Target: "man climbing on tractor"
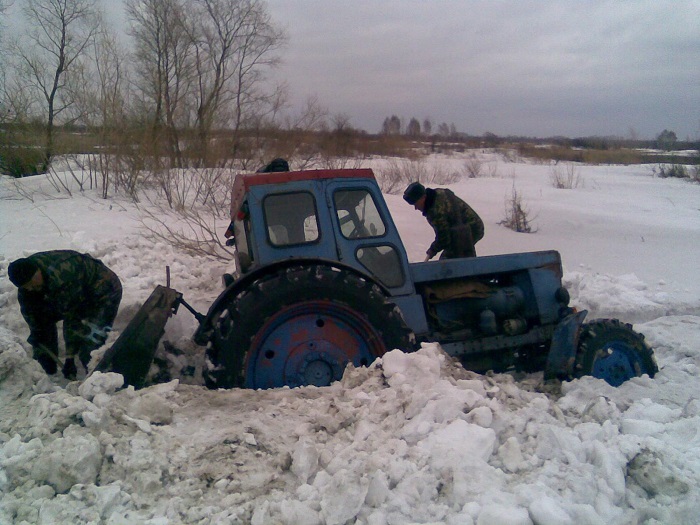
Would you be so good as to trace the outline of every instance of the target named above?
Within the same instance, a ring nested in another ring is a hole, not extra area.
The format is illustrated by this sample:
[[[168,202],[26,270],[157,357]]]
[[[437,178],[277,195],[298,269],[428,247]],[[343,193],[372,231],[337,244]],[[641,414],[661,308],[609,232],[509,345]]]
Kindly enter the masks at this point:
[[[426,261],[432,259],[442,250],[441,259],[445,259],[476,256],[475,244],[484,237],[484,225],[482,220],[476,212],[465,202],[448,189],[437,189],[427,188],[418,182],[413,182],[405,190],[403,198],[417,210],[421,211],[435,232],[436,236],[426,253]]]
[[[29,342],[33,348],[33,356],[40,364],[47,374],[55,374],[60,361],[56,323],[62,320],[66,354],[66,358],[62,368],[63,375],[69,379],[76,379],[77,369],[73,358],[77,356],[86,369],[91,357],[90,353],[104,344],[118,310],[122,295],[122,287],[118,276],[100,261],[88,255],[69,250],[56,250],[38,253],[13,261],[8,268],[8,278],[18,289],[18,299],[22,314],[30,328]]]

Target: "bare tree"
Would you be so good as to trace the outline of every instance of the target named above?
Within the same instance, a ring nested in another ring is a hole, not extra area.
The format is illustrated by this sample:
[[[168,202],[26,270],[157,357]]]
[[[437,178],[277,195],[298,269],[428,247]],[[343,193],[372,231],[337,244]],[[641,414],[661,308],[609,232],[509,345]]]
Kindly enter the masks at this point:
[[[418,137],[421,133],[421,129],[419,121],[415,118],[411,118],[407,126],[406,130],[406,134],[411,137]]]
[[[432,133],[432,122],[430,118],[425,118],[423,124],[423,132],[426,136],[430,136]]]
[[[186,126],[188,112],[186,106],[188,92],[191,88],[194,77],[191,39],[183,25],[186,21],[186,13],[183,2],[176,0],[127,0],[126,9],[131,25],[131,33],[134,43],[135,72],[137,85],[140,89],[143,111],[150,122],[152,130],[151,136],[153,157],[159,160],[161,140],[165,140],[171,167],[181,167],[183,163],[179,130]]]
[[[200,38],[195,38],[198,78],[196,123],[200,147],[205,151],[213,125],[225,123],[224,119],[231,119],[234,131],[238,131],[251,120],[255,121],[269,109],[276,110],[275,94],[264,93],[260,85],[264,78],[264,71],[276,65],[279,59],[275,52],[284,42],[284,33],[273,25],[264,3],[258,0],[194,0],[202,15],[200,19]],[[232,114],[228,112],[226,108],[232,108]]]
[[[401,133],[401,128],[402,124],[400,118],[395,115],[390,116],[392,117],[387,117],[384,121],[382,127],[382,133],[386,135],[397,135]]]
[[[6,97],[6,92],[5,88],[6,84],[6,71],[7,67],[6,62],[6,52],[4,46],[4,40],[3,38],[5,34],[4,13],[10,8],[12,4],[9,0],[0,0],[0,83],[0,124],[8,120],[10,116],[10,109]]]
[[[126,53],[119,44],[115,35],[103,24],[90,48],[90,66],[83,69],[83,73],[80,83],[82,89],[77,93],[78,97],[76,103],[82,107],[82,123],[98,133],[99,140],[103,147],[96,155],[91,156],[88,168],[101,176],[102,189],[102,197],[107,198],[111,185],[116,190],[122,189],[133,198],[137,198],[136,178],[133,170],[128,167],[134,163],[125,158],[133,156],[134,151],[130,143],[130,127],[128,101],[128,72]]]
[[[71,111],[74,101],[74,89],[73,78],[80,68],[82,60],[98,29],[97,9],[94,0],[27,0],[23,10],[28,29],[13,46],[12,51],[18,62],[18,67],[16,80],[19,84],[18,88],[34,93],[42,106],[42,112],[46,125],[46,138],[43,169],[47,168],[53,154],[54,144],[54,129],[59,116],[67,121],[77,118]]]
[[[179,129],[194,128],[196,141],[191,151],[198,164],[206,163],[212,130],[217,126],[233,128],[235,132],[251,121],[258,120],[263,112],[275,107],[276,93],[265,93],[260,86],[264,76],[264,70],[278,62],[274,52],[283,42],[284,34],[272,24],[264,3],[258,0],[127,0],[127,9],[136,46],[137,77],[156,132],[163,126],[177,167],[183,166]]]

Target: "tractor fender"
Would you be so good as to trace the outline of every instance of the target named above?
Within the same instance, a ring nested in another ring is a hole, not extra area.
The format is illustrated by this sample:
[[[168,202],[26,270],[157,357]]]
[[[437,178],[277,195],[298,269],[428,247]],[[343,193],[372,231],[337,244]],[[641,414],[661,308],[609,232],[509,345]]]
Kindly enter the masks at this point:
[[[346,270],[379,287],[386,296],[391,296],[385,285],[375,279],[370,275],[366,274],[351,266],[337,261],[321,258],[290,258],[275,263],[260,267],[238,279],[225,289],[215,300],[202,320],[193,337],[194,342],[199,345],[204,346],[208,343],[213,327],[213,321],[232,298],[239,294],[254,282],[268,275],[290,267],[322,264],[334,268]]]
[[[567,315],[557,326],[552,337],[551,344],[544,373],[544,379],[567,378],[573,377],[575,360],[578,347],[578,342],[580,331],[583,321],[587,314],[587,310],[583,310],[578,312]]]

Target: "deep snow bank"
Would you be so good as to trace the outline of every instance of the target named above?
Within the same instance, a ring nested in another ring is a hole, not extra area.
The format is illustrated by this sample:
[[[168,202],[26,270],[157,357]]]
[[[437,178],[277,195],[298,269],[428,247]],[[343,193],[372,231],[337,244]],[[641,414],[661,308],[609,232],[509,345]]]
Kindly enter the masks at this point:
[[[121,389],[121,375],[95,373],[83,383],[70,383],[65,389],[54,386],[26,354],[14,335],[0,327],[0,402],[4,412],[16,414],[0,423],[0,523],[212,524],[216,523],[291,524],[365,524],[434,523],[467,524],[690,523],[699,515],[698,492],[700,470],[693,460],[700,450],[700,403],[688,389],[679,391],[677,385],[695,381],[699,357],[697,348],[661,350],[662,370],[656,379],[636,378],[616,390],[593,378],[565,384],[562,392],[539,393],[541,375],[535,374],[516,381],[508,375],[480,376],[463,370],[433,344],[412,355],[393,350],[369,368],[347,370],[342,382],[323,388],[212,391],[174,381],[141,390]],[[700,336],[700,320],[690,317],[675,323],[660,321],[643,326],[652,340],[689,340],[677,327]]]

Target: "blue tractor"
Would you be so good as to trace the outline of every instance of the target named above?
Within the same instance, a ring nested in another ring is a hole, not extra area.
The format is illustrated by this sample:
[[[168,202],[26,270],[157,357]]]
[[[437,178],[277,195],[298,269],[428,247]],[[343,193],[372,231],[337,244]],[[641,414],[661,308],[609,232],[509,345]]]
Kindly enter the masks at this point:
[[[586,312],[570,308],[568,291],[562,286],[562,267],[559,252],[547,251],[411,263],[373,173],[369,168],[245,174],[236,176],[232,193],[231,212],[236,272],[205,315],[195,313],[172,288],[164,288],[150,300],[159,312],[183,303],[200,321],[193,340],[206,348],[205,383],[212,388],[267,388],[309,385],[324,386],[340,379],[347,364],[364,367],[394,348],[412,352],[423,342],[436,342],[466,368],[477,372],[514,370],[544,371],[545,379],[570,379],[590,374],[616,386],[633,377],[658,372],[652,350],[631,326],[611,318],[584,323]]]
[[[562,267],[559,252],[550,251],[411,263],[371,169],[344,169],[249,174],[237,176],[232,193],[231,211],[237,273],[200,322],[194,341],[205,346],[210,367],[205,374],[207,386],[262,388],[309,385],[323,386],[340,379],[347,363],[363,367],[393,348],[412,352],[422,341],[439,342],[443,349],[472,371],[544,370],[546,378],[568,379],[590,374],[616,386],[629,378],[657,372],[652,350],[631,326],[612,319],[583,323],[586,311],[577,312],[569,306],[569,294],[562,284]]]

